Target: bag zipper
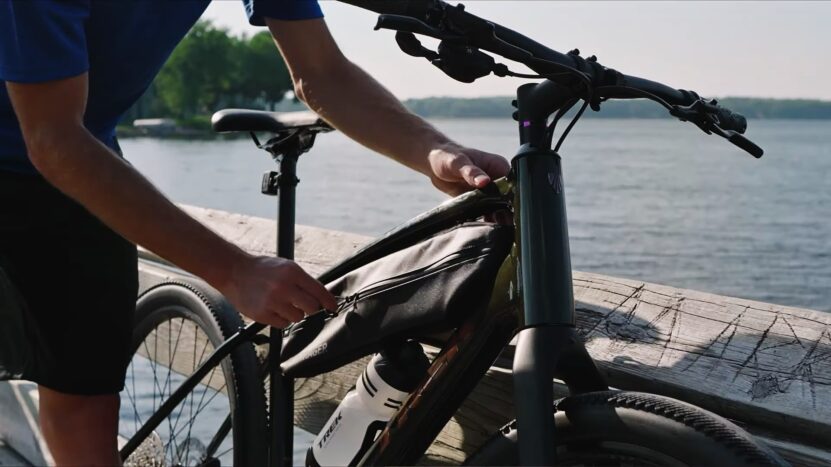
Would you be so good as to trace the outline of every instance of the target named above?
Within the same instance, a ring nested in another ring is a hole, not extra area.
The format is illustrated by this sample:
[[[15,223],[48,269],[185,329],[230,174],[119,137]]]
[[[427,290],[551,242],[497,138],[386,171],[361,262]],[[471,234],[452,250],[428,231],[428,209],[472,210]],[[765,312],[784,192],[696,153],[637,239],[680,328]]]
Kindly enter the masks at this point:
[[[371,283],[363,287],[353,294],[343,297],[334,315],[336,315],[351,308],[353,311],[357,306],[358,302],[402,285],[434,275],[455,266],[483,258],[493,249],[487,246],[474,245],[448,255],[426,266],[395,276]]]

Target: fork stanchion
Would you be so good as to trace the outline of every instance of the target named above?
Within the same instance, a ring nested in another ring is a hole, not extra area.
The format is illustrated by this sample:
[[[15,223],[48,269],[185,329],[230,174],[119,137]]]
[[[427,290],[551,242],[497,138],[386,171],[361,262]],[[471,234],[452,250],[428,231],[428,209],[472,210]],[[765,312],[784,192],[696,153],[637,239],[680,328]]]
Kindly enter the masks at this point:
[[[293,379],[282,374],[280,364],[283,334],[281,329],[271,327],[270,333],[269,369],[270,387],[269,391],[270,431],[270,448],[269,462],[272,467],[287,467],[293,465],[293,412],[294,406]],[[277,181],[278,191],[277,235],[277,253],[279,257],[294,260],[295,216],[295,188],[298,182],[296,175],[297,160],[301,151],[299,149],[286,150],[280,162],[280,174]]]

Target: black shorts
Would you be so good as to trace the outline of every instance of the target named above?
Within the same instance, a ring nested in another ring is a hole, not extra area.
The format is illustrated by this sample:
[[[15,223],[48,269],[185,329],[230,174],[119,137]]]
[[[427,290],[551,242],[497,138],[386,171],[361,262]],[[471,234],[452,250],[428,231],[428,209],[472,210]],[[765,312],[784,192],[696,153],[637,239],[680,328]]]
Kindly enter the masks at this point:
[[[117,394],[123,387],[129,358],[132,322],[138,287],[136,248],[102,223],[81,206],[52,187],[41,176],[14,174],[0,171],[0,379],[26,379],[60,392],[83,395]]]

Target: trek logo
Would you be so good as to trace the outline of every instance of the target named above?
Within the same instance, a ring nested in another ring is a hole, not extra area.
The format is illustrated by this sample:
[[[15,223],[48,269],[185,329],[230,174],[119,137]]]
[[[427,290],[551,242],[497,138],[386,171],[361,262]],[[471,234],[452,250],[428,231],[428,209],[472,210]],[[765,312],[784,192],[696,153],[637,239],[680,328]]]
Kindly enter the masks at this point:
[[[563,189],[563,182],[561,174],[553,172],[548,172],[548,181],[549,183],[557,194],[562,193]]]
[[[318,444],[318,449],[322,449],[323,447],[328,441],[330,437],[336,430],[342,418],[342,412],[339,412],[338,414],[329,427],[326,431],[322,439]]]

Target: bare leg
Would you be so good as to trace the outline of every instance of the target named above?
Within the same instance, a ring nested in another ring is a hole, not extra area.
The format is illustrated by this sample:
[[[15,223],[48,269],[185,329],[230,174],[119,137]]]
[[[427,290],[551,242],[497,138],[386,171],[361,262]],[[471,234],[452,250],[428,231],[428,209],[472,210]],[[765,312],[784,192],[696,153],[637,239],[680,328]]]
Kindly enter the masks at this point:
[[[117,448],[117,435],[119,411],[119,394],[96,396],[70,395],[39,386],[40,424],[43,435],[58,466],[121,466]]]

